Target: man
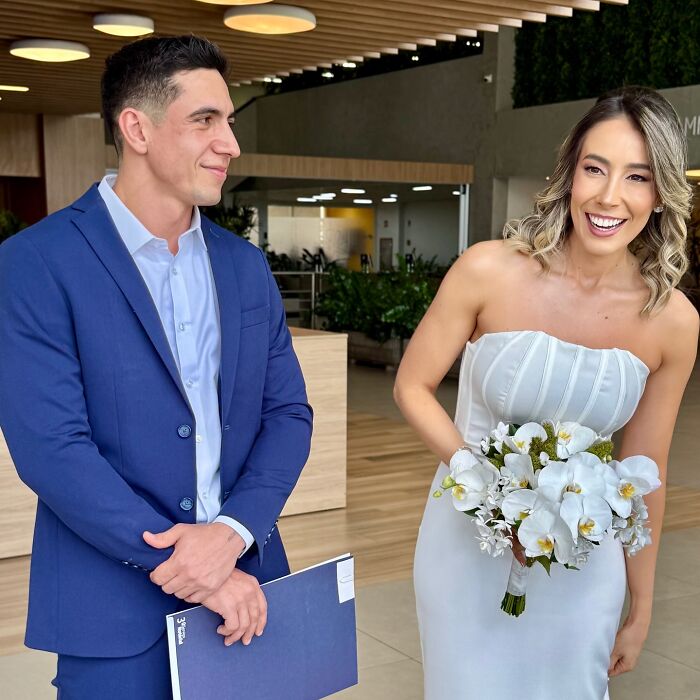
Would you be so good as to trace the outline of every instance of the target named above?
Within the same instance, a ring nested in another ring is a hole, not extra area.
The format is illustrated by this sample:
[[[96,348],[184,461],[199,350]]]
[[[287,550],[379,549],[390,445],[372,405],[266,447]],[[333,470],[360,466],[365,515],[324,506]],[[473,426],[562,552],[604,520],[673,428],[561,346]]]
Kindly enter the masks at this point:
[[[267,609],[259,584],[290,571],[275,523],[309,453],[312,416],[277,287],[260,250],[202,217],[196,207],[218,203],[230,159],[241,153],[231,130],[233,110],[225,80],[226,59],[212,43],[191,37],[149,38],[127,45],[107,60],[102,83],[103,111],[120,156],[119,174],[106,177],[73,204],[7,241],[0,249],[0,422],[20,477],[38,494],[26,645],[59,653],[56,684],[61,700],[157,700],[171,697],[164,615],[200,602],[221,614],[224,620],[219,630],[228,645],[241,639],[245,645],[264,630]]]

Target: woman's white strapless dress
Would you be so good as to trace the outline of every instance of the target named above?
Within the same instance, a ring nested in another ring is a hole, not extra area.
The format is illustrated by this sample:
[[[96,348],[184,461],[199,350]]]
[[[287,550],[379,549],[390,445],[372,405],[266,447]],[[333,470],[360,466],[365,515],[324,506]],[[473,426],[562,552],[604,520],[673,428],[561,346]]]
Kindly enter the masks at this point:
[[[414,568],[414,579],[425,676],[425,700],[604,700],[607,696],[607,671],[624,600],[626,584],[624,555],[620,543],[610,537],[597,547],[580,571],[553,566],[550,578],[541,566],[533,567],[528,581],[526,611],[517,619],[500,611],[513,554],[494,559],[479,549],[473,520],[453,508],[450,498],[436,499],[429,495],[418,537]],[[563,341],[539,330],[488,333],[466,346],[461,365],[455,423],[468,446],[478,454],[481,440],[501,421],[519,423],[545,420],[576,421],[602,434],[612,434],[631,418],[641,397],[650,369],[629,350],[595,349]],[[429,492],[433,493],[449,470],[441,462]]]

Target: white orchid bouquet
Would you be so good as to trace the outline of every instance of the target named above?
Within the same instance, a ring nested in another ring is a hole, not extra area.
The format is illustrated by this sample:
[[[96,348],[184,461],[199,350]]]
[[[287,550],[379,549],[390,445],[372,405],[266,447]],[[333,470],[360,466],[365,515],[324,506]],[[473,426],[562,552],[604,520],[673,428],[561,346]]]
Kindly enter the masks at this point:
[[[456,509],[474,518],[482,551],[497,557],[512,548],[515,537],[524,551],[526,564],[522,565],[514,556],[506,592],[500,608],[516,618],[524,611],[526,582],[531,567],[538,561],[549,573],[552,562],[575,570],[586,563],[591,552],[611,530],[630,556],[651,542],[650,529],[645,526],[648,516],[643,497],[660,486],[658,466],[646,456],[634,456],[618,461],[612,459],[613,442],[579,423],[543,421],[521,425],[500,423],[481,443],[481,455],[465,447],[457,451],[450,461],[450,472],[433,496],[438,497],[449,491]]]

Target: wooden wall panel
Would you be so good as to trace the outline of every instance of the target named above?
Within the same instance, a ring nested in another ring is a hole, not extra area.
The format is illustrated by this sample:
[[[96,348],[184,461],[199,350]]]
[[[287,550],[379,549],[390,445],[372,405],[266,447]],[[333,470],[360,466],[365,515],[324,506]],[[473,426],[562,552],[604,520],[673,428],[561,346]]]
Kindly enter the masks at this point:
[[[40,136],[39,117],[34,114],[22,114],[0,113],[0,176],[13,177],[41,177],[40,146]]]
[[[0,559],[17,556],[29,553],[31,549],[34,519],[36,507],[36,497],[32,491],[22,483],[18,477],[9,453],[4,437],[0,431],[0,534]]]
[[[104,128],[102,119],[91,117],[44,115],[44,142],[47,209],[51,213],[69,204],[83,194],[90,185],[103,177],[106,168]]]
[[[473,182],[474,170],[472,165],[399,161],[319,157],[249,153],[244,153],[238,158],[231,161],[229,165],[228,174],[249,177],[265,177],[344,180],[350,181],[447,184],[453,185]]]
[[[347,335],[296,328],[292,328],[293,344],[305,378],[309,402],[314,410],[314,426],[310,456],[299,481],[282,514],[289,515],[345,507],[346,502],[347,452]]]

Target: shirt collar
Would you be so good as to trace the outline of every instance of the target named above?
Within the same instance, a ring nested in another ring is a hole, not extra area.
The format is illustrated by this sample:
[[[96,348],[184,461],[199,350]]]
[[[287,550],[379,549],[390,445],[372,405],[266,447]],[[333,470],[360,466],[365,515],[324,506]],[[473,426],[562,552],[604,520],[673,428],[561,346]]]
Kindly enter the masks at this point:
[[[141,248],[152,241],[163,240],[151,234],[138,219],[126,206],[116,194],[113,189],[117,174],[107,174],[101,181],[97,189],[103,199],[118,232],[132,257]],[[195,240],[199,240],[206,250],[206,245],[201,226],[201,217],[198,207],[194,206],[190,226],[180,237],[192,232]]]

